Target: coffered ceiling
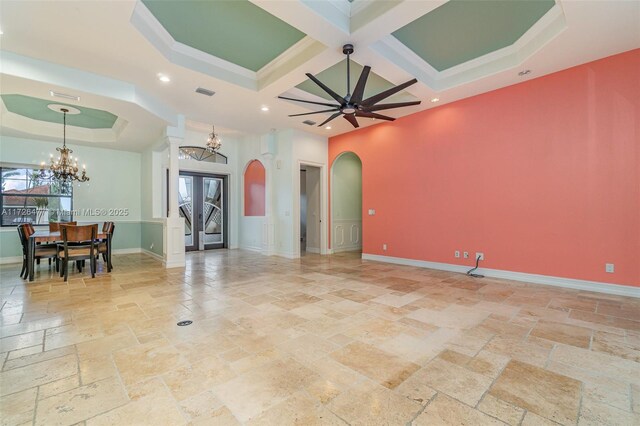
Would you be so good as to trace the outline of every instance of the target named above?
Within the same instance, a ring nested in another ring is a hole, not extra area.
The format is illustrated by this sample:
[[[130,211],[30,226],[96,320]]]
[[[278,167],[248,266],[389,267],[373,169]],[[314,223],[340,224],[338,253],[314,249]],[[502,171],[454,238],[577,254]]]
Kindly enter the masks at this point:
[[[419,106],[390,110],[388,114],[398,117],[513,84],[607,56],[640,47],[640,2],[616,1],[590,2],[559,0],[524,1],[520,0],[390,0],[386,1],[360,0],[259,0],[209,1],[165,0],[75,1],[63,2],[2,0],[0,47],[2,51],[1,94],[49,99],[50,85],[71,93],[84,93],[77,106],[100,109],[111,102],[118,104],[128,103],[147,113],[115,114],[129,124],[119,137],[131,149],[141,149],[150,142],[151,126],[158,135],[165,124],[174,125],[184,116],[189,123],[209,123],[247,133],[264,133],[273,128],[296,128],[329,136],[353,130],[345,120],[335,119],[330,130],[302,125],[303,118],[325,119],[325,115],[290,118],[286,115],[314,111],[313,106],[277,99],[278,94],[323,102],[325,95],[306,79],[306,71],[316,75],[339,93],[345,92],[346,71],[341,46],[349,42],[356,46],[352,59],[352,82],[364,64],[372,67],[367,96],[416,77],[419,81],[396,98],[423,100]],[[22,86],[34,85],[28,93],[22,93],[3,83],[9,77],[23,80]],[[211,98],[194,92],[199,86],[216,92]],[[159,72],[171,79],[166,84],[157,79]],[[376,121],[365,120],[361,126],[376,125]],[[531,72],[524,76],[517,75],[524,68]]]

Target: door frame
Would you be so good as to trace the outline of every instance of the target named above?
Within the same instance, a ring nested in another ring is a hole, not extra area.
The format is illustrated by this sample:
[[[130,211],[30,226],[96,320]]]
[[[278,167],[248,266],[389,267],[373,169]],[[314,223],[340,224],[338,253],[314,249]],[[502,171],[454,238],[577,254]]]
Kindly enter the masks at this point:
[[[211,247],[211,243],[209,249],[205,246],[204,250],[223,248],[229,248],[229,242],[230,223],[229,204],[229,175],[225,174],[217,174],[213,173],[197,172],[186,170],[179,170],[179,176],[189,176],[195,178],[210,178],[221,179],[223,182],[223,196],[222,200],[223,204],[223,234],[222,243],[213,243],[221,246],[217,247]],[[185,246],[185,251],[199,251],[199,233],[196,233],[192,225],[193,239],[194,243],[193,248],[187,249]],[[199,202],[196,209],[194,204],[194,216],[197,217],[201,212],[202,207]],[[194,202],[195,200],[195,189],[196,185],[194,179]],[[201,192],[204,189],[200,188]]]
[[[300,240],[300,168],[303,166],[320,168],[320,254],[325,256],[328,252],[327,247],[328,218],[327,165],[323,163],[319,163],[305,160],[298,160],[297,165],[294,171],[293,186],[293,229],[293,239],[292,243],[293,251],[292,255],[295,259],[301,257]]]

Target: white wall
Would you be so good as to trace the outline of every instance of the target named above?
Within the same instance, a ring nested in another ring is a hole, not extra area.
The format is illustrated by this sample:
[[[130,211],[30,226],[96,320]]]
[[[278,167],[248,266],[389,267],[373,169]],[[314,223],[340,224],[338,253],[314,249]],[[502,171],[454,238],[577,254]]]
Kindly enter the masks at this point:
[[[307,236],[306,247],[307,252],[320,253],[321,241],[321,168],[308,166],[307,167],[305,183],[307,199],[307,208],[305,213],[301,211],[300,215],[306,214],[306,231]]]

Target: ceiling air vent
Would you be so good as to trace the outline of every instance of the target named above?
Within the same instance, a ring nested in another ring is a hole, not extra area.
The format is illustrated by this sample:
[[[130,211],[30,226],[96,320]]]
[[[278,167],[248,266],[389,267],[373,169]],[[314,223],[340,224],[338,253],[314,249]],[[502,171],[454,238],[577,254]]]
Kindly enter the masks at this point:
[[[79,101],[80,99],[80,97],[78,96],[67,94],[50,90],[50,95],[53,97],[57,97],[72,100]]]
[[[194,91],[197,93],[211,97],[212,96],[216,93],[215,92],[211,90],[200,87],[199,87]]]
[[[317,123],[311,120],[306,120],[302,122],[305,124],[311,126],[316,124]]]

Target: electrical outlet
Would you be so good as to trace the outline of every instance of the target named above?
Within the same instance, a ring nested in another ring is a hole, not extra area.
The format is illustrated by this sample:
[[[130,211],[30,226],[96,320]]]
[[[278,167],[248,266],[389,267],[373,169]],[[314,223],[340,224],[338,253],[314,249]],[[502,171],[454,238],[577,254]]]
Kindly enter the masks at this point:
[[[478,259],[479,257],[479,260],[484,261],[484,254],[481,252],[476,252],[475,257],[475,259]]]
[[[615,265],[611,263],[607,263],[606,265],[605,263],[605,272],[610,273],[614,273],[615,271]]]
[[[463,254],[464,259],[468,259],[469,257],[469,253],[465,251]]]
[[[456,258],[460,258],[460,251],[456,250],[454,253],[454,257]]]
[[[387,244],[383,244],[382,249],[383,247],[383,251],[386,251],[387,249]]]
[[[375,215],[376,211],[375,213],[375,209],[368,209],[368,215],[372,216]]]

